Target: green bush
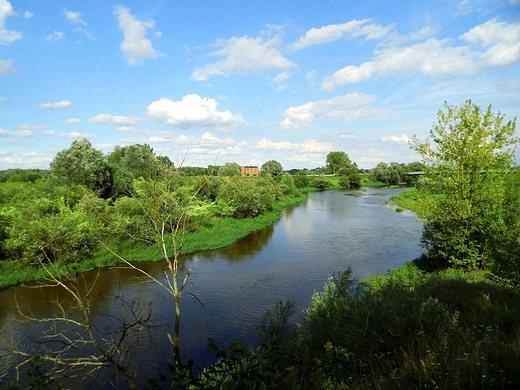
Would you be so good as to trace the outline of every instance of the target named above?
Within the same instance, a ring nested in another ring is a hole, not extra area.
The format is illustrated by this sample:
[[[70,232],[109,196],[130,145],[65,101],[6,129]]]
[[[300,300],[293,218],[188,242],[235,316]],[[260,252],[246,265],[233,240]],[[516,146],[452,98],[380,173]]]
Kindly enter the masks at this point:
[[[312,186],[318,189],[319,190],[324,190],[332,186],[332,183],[322,175],[315,177],[313,181],[309,184]]]

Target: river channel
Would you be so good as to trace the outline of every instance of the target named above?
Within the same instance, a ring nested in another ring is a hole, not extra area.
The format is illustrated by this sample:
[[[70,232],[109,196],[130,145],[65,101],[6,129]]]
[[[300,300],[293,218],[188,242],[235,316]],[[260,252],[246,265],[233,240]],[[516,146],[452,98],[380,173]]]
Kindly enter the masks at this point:
[[[181,328],[181,355],[183,360],[193,359],[196,367],[203,367],[215,360],[214,354],[208,351],[208,337],[223,344],[242,336],[249,345],[257,341],[256,327],[260,324],[265,312],[273,308],[277,301],[291,299],[295,302],[295,321],[301,321],[302,310],[308,306],[315,291],[321,291],[330,274],[352,267],[354,276],[359,279],[380,271],[385,272],[421,255],[420,239],[422,228],[413,212],[395,212],[395,206],[384,204],[387,199],[403,190],[397,189],[364,188],[358,191],[331,191],[310,193],[306,202],[296,207],[284,210],[280,220],[272,226],[243,238],[231,246],[217,250],[197,253],[187,258],[184,266],[193,270],[185,291],[198,299],[193,299],[187,294],[183,297]],[[171,298],[155,285],[138,277],[130,270],[112,269],[86,274],[87,283],[93,283],[97,276],[94,294],[96,298],[92,310],[99,313],[112,313],[119,308],[114,296],[122,295],[126,299],[152,303],[156,324],[161,325],[155,332],[155,346],[143,342],[137,357],[145,357],[142,368],[146,377],[156,376],[159,370],[165,371],[164,362],[171,361],[171,351],[166,334],[172,333],[174,307]],[[27,351],[32,349],[31,343],[39,329],[31,324],[18,321],[15,299],[23,310],[31,310],[36,317],[53,315],[52,302],[60,297],[60,292],[50,288],[27,289],[21,286],[0,291],[0,336],[17,344]],[[0,386],[13,376],[11,368],[16,359],[3,357],[0,361]],[[148,273],[160,279],[165,269],[164,263],[139,263]],[[87,380],[75,383],[74,388],[90,388]]]

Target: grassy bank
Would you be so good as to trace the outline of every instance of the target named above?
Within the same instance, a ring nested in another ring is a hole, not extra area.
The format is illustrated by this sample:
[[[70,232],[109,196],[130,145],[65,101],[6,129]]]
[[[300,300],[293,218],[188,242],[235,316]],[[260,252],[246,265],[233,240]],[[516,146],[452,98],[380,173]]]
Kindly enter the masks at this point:
[[[196,231],[186,233],[183,238],[182,253],[188,254],[200,251],[217,249],[230,245],[239,239],[271,225],[280,218],[282,210],[286,207],[291,207],[301,203],[306,199],[305,194],[295,198],[285,197],[276,202],[272,210],[253,218],[236,219],[232,217],[216,219],[208,226],[201,226]],[[25,265],[19,262],[5,261],[0,261],[0,289],[19,284],[43,279],[47,276],[46,271],[40,268]],[[110,245],[111,249],[127,260],[132,261],[156,261],[162,259],[156,246],[150,246],[136,243],[132,241],[119,242],[115,245]],[[117,258],[104,248],[99,247],[94,256],[77,263],[72,263],[62,267],[72,273],[77,273],[89,271],[97,268],[115,266],[119,263]]]
[[[397,205],[397,211],[408,210],[415,212],[417,208],[417,202],[419,198],[419,193],[416,188],[409,188],[404,191],[398,195],[391,197],[388,202],[392,203]]]

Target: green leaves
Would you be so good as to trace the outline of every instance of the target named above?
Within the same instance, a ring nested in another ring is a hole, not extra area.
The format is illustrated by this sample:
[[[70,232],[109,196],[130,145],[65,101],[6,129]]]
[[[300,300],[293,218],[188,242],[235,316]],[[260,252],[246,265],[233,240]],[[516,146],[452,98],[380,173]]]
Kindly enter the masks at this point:
[[[261,167],[261,173],[264,174],[269,174],[272,176],[277,176],[282,174],[283,173],[283,169],[282,164],[275,160],[269,160],[264,163]]]
[[[445,110],[438,113],[438,120],[433,126],[429,137],[422,143],[414,136],[410,147],[421,155],[425,166],[426,175],[419,188],[424,196],[419,206],[418,215],[426,220],[423,236],[423,245],[428,249],[430,257],[440,262],[447,262],[453,266],[468,269],[482,267],[489,262],[489,243],[496,231],[496,221],[500,219],[499,205],[503,196],[504,176],[513,162],[515,146],[519,139],[514,136],[515,128],[515,120],[504,123],[504,116],[499,113],[494,114],[489,106],[485,112],[468,99],[462,107],[445,105]]]
[[[49,178],[52,185],[82,185],[101,196],[107,193],[111,186],[112,180],[110,169],[101,151],[94,149],[88,140],[84,139],[78,141],[74,141],[69,149],[63,150],[58,153],[50,165],[50,173]]]

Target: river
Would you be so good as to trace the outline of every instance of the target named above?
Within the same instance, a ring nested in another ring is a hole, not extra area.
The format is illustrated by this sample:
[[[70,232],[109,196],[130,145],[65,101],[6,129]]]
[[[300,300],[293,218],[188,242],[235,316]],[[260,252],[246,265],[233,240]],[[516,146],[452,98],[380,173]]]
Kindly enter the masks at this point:
[[[186,288],[182,303],[181,336],[181,355],[184,361],[193,358],[196,367],[203,367],[216,359],[207,349],[208,337],[223,344],[242,336],[249,345],[257,341],[256,327],[260,324],[265,312],[273,308],[277,301],[291,299],[295,302],[295,320],[300,321],[302,310],[309,305],[313,292],[322,290],[324,284],[332,273],[352,267],[354,276],[359,279],[380,271],[385,272],[421,255],[420,239],[422,228],[413,212],[395,212],[395,206],[384,204],[387,199],[403,190],[397,189],[364,188],[358,191],[330,191],[310,193],[306,202],[296,207],[284,210],[280,220],[272,226],[250,235],[228,247],[217,250],[197,253],[187,258],[183,266],[192,268],[192,274]],[[174,307],[171,298],[155,285],[138,277],[131,270],[111,269],[85,274],[88,285],[97,280],[94,292],[96,299],[91,310],[97,313],[112,313],[118,310],[118,301],[114,296],[123,296],[127,302],[133,299],[152,304],[156,324],[161,326],[154,330],[155,340],[154,346],[142,342],[135,357],[143,359],[144,377],[153,377],[161,370],[165,371],[164,362],[171,361],[170,348],[166,333],[172,333]],[[17,287],[0,291],[0,336],[5,340],[16,343],[29,352],[33,345],[31,341],[40,330],[40,326],[18,321],[16,301],[23,310],[31,310],[34,316],[48,316],[54,312],[52,302],[62,298],[58,290],[50,288],[31,289]],[[13,358],[3,357],[0,362],[0,385],[12,376]],[[155,277],[160,278],[165,268],[164,263],[150,263],[138,264]],[[73,388],[88,388],[88,381],[73,382]]]

